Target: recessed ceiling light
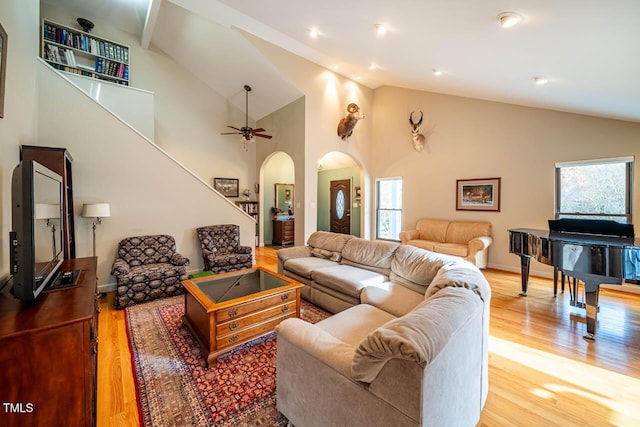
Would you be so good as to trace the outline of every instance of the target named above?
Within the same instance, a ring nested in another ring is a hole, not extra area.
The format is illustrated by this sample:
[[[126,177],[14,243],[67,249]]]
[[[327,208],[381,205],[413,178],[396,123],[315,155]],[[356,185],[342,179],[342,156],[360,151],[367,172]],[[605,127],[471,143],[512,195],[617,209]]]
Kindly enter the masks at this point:
[[[433,75],[435,76],[439,76],[443,75],[443,71],[437,69],[433,69]]]
[[[539,76],[535,76],[537,77],[534,77],[534,80],[537,85],[543,85],[548,83],[548,79],[544,77]]]
[[[314,39],[318,37],[319,33],[316,29],[309,29],[309,36]]]
[[[384,35],[388,32],[388,28],[385,25],[381,24],[375,24],[376,31],[378,35]]]
[[[513,12],[503,12],[498,15],[497,18],[503,28],[510,28],[518,24],[524,20],[523,16],[517,13]]]
[[[372,63],[369,67],[369,70],[373,71],[377,69],[378,68],[376,64]]]

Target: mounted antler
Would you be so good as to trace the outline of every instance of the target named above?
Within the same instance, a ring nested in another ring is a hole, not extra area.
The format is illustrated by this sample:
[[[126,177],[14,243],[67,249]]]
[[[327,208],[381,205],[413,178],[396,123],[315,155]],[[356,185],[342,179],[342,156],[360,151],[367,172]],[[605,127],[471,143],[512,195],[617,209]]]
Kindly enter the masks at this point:
[[[410,113],[409,121],[412,129],[411,131],[413,144],[415,150],[419,152],[423,150],[426,140],[425,136],[418,131],[420,131],[420,127],[423,121],[423,113],[421,110],[421,116],[418,123],[414,123],[412,118],[413,112]]]
[[[353,103],[349,103],[347,107],[348,114],[345,117],[341,119],[338,125],[337,132],[338,136],[343,140],[344,140],[351,136],[354,128],[358,121],[359,120],[364,118],[364,114],[356,114],[360,112],[360,109],[357,104]]]

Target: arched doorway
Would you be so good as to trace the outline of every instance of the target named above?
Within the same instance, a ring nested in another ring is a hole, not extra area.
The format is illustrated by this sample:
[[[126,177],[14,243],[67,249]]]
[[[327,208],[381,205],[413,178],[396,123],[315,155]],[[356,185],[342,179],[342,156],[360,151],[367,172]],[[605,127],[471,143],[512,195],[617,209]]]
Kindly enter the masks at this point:
[[[342,152],[329,152],[320,159],[318,169],[317,208],[317,231],[331,231],[354,235],[360,237],[362,236],[363,224],[362,194],[364,194],[363,187],[363,176],[362,169],[352,157]]]
[[[260,173],[260,179],[261,185],[259,198],[260,204],[259,237],[260,246],[272,245],[274,228],[273,223],[273,209],[276,202],[276,184],[281,184],[290,185],[289,189],[290,193],[288,197],[295,201],[295,169],[293,160],[286,152],[276,152],[269,156],[263,163]],[[296,211],[292,210],[294,220]],[[294,210],[295,205],[291,204]]]

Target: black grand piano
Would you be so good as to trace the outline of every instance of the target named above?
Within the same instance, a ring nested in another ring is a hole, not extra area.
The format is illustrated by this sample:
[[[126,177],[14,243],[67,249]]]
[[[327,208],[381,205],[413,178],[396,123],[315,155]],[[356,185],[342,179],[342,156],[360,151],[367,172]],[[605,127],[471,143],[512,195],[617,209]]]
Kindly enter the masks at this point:
[[[586,309],[587,334],[583,337],[588,340],[595,340],[599,288],[600,284],[621,284],[623,280],[640,280],[640,239],[634,239],[633,224],[622,224],[614,221],[604,220],[560,219],[549,221],[549,230],[523,229],[509,229],[510,245],[510,252],[520,256],[521,260],[522,291],[521,296],[527,296],[529,271],[531,258],[554,267],[554,292],[557,291],[558,272],[583,282],[585,291],[585,302],[579,302],[576,295],[572,292],[571,304]]]

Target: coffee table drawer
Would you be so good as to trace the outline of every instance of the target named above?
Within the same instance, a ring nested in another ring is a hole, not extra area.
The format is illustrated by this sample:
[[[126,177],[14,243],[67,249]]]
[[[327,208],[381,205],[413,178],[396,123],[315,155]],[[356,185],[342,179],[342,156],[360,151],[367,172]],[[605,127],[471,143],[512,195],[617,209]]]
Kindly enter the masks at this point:
[[[230,320],[237,319],[251,313],[290,301],[296,301],[296,290],[292,290],[284,293],[279,293],[275,295],[238,305],[225,309],[220,310],[216,312],[216,325]]]
[[[253,326],[228,335],[220,336],[216,339],[217,346],[217,350],[221,351],[228,347],[233,347],[242,342],[250,340],[266,334],[272,332],[279,323],[288,318],[297,316],[295,310],[286,315],[275,318],[262,323],[257,324]]]
[[[296,312],[296,302],[295,299],[288,303],[265,309],[246,316],[218,324],[216,327],[216,335],[220,336],[231,333],[235,333],[247,327],[251,326],[269,319]]]

